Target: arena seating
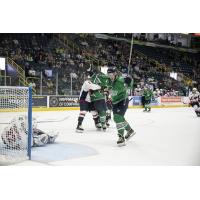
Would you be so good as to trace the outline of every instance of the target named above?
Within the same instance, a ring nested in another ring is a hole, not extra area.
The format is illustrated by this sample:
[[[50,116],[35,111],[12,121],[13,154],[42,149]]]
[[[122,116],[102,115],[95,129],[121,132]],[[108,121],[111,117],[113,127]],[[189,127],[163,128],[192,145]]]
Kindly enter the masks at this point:
[[[78,96],[84,77],[84,73],[91,64],[95,67],[111,64],[116,65],[119,69],[122,67],[127,67],[129,63],[130,43],[118,40],[96,38],[94,34],[43,34],[31,33],[29,34],[0,34],[0,55],[11,58],[25,70],[27,78],[31,84],[35,85],[37,93],[38,95],[40,92],[40,73],[43,72],[43,94],[55,94],[56,74],[58,72],[58,94],[70,94],[70,74],[75,74],[73,81],[73,94]],[[140,84],[141,80],[144,82],[148,82],[149,77],[151,77],[155,86],[160,88],[173,89],[183,91],[185,87],[182,83],[170,78],[168,72],[172,71],[183,73],[189,78],[198,82],[200,77],[198,76],[199,70],[200,60],[198,56],[191,53],[180,52],[172,49],[160,48],[138,45],[134,44],[132,58],[130,65],[130,74],[134,77],[135,85]],[[52,70],[52,77],[45,76],[45,70]],[[33,69],[36,73],[36,76],[31,76],[28,72]],[[130,34],[126,34],[128,39],[130,39]]]

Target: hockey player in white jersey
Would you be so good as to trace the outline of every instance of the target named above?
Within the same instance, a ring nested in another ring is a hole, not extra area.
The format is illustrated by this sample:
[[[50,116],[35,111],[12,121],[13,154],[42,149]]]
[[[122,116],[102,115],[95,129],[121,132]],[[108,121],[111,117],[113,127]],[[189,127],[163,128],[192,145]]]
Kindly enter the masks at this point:
[[[91,102],[90,95],[90,91],[100,90],[101,88],[99,85],[95,84],[94,84],[90,81],[90,77],[92,76],[91,72],[86,72],[88,73],[87,80],[86,79],[82,86],[79,98],[80,110],[79,116],[78,119],[78,123],[76,128],[76,132],[80,132],[80,133],[84,131],[83,126],[82,128],[82,123],[87,112],[91,112],[93,119],[95,123],[96,128],[99,129],[101,128],[101,126],[99,122],[99,118],[97,110],[96,112],[93,103]]]
[[[200,117],[200,94],[195,87],[194,89],[193,87],[192,91],[189,96],[190,104],[193,108],[197,116]]]

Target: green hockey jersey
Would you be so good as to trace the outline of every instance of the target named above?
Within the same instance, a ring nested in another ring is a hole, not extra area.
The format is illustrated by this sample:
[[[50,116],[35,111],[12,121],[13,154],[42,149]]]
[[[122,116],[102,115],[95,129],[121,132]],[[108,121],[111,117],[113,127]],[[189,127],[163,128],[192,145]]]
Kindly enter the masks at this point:
[[[117,104],[119,102],[127,98],[128,96],[128,91],[131,87],[132,88],[133,83],[132,78],[128,77],[130,78],[125,77],[125,78],[121,76],[119,76],[112,82],[111,83],[111,91],[110,93],[112,98],[112,102],[113,104]]]
[[[143,95],[146,101],[147,100],[151,100],[153,97],[153,91],[151,89],[147,88],[148,89],[144,89]]]
[[[101,90],[96,90],[91,92],[91,96],[90,94],[91,100],[92,102],[97,100],[104,99],[105,99],[105,96],[103,90],[104,88],[108,88],[109,86],[109,78],[104,74],[100,72],[101,73],[95,74],[91,77],[91,82],[97,85],[101,86]]]

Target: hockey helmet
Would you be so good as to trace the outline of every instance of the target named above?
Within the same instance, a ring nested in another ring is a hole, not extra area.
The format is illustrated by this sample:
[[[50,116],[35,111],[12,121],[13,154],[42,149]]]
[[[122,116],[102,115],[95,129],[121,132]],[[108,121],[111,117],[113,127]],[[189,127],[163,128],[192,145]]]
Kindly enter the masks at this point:
[[[114,65],[113,67],[109,67],[107,71],[107,74],[113,73],[117,72],[117,69]]]
[[[88,78],[91,78],[93,76],[94,72],[90,69],[88,69],[87,71],[86,69],[86,74]]]
[[[196,92],[197,90],[197,88],[193,88],[192,91]]]
[[[124,74],[128,74],[128,67],[122,67],[121,70],[122,73]]]

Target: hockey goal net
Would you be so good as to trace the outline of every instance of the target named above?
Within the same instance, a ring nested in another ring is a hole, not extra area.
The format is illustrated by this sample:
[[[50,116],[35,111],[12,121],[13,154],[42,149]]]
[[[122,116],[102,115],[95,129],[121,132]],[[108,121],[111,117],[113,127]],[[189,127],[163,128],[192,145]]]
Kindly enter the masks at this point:
[[[6,165],[16,163],[31,158],[31,145],[32,123],[32,92],[30,87],[14,87],[0,86],[0,165]]]

